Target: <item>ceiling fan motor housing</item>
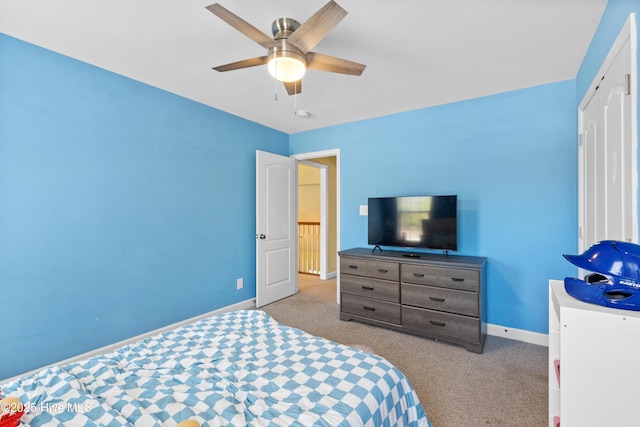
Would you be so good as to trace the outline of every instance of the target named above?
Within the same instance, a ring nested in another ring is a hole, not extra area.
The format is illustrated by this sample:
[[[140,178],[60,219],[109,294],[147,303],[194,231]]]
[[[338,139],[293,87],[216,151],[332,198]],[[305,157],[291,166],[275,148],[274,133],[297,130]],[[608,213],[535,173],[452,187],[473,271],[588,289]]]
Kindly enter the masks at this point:
[[[288,42],[288,38],[300,25],[299,21],[289,18],[278,18],[272,24],[272,31],[274,38],[280,45],[268,48],[268,65],[270,73],[279,80],[287,82],[291,82],[299,80],[304,73],[306,66],[306,55],[299,49]],[[283,75],[283,68],[290,69],[289,66],[296,66],[297,71]],[[302,64],[301,68],[297,64]]]
[[[300,23],[292,18],[287,18],[283,17],[275,20],[272,24],[272,34],[276,40],[289,37],[296,29],[300,27]]]

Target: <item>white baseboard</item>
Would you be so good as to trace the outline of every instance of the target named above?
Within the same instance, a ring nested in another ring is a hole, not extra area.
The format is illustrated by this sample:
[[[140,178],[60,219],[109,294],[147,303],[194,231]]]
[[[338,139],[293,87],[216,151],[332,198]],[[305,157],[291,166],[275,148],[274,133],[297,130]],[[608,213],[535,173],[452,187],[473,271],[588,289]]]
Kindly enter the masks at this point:
[[[549,347],[549,339],[547,334],[538,333],[519,329],[506,327],[492,324],[487,324],[487,335],[497,336],[520,341],[529,343]]]
[[[35,369],[5,380],[1,380],[2,382],[11,381],[18,378],[32,374],[50,366],[63,365],[113,351],[123,346],[151,336],[171,330],[215,315],[235,310],[239,310],[255,308],[255,298],[246,300],[211,311],[164,327],[111,344],[79,355]]]

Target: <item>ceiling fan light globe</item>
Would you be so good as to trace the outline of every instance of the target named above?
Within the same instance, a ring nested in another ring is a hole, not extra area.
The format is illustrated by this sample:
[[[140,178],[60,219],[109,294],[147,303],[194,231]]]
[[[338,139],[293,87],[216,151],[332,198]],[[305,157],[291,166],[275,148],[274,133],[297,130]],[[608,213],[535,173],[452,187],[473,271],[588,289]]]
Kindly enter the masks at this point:
[[[304,76],[306,69],[305,63],[296,57],[298,55],[280,55],[284,52],[277,52],[280,54],[271,56],[267,64],[269,72],[275,79],[285,82],[294,82],[299,80]]]

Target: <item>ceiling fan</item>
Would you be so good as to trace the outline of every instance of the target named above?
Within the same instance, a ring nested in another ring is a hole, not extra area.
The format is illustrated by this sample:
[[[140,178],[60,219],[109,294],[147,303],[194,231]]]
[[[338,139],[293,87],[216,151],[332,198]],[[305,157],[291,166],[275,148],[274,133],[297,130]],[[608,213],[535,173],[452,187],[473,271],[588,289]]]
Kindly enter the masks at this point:
[[[365,69],[365,65],[339,58],[311,51],[348,13],[333,0],[330,1],[302,24],[292,18],[280,18],[275,20],[272,25],[273,38],[272,38],[217,3],[205,7],[212,13],[263,47],[267,49],[267,55],[244,60],[214,67],[216,71],[223,72],[267,64],[270,74],[278,80],[283,81],[289,95],[301,93],[301,80],[306,68],[337,73],[360,76]]]

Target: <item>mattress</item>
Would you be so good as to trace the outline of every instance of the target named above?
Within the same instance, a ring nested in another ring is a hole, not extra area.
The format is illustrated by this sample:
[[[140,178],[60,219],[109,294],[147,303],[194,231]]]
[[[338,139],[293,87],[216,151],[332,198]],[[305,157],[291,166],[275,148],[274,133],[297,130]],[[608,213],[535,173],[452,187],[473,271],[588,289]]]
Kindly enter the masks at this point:
[[[431,425],[408,379],[385,358],[327,340],[281,324],[261,310],[242,310],[217,315],[129,344],[111,352],[61,366],[48,367],[38,372],[0,385],[4,395],[19,397],[25,411],[22,419],[23,425],[40,426],[172,426],[190,418],[206,426],[427,426]]]

